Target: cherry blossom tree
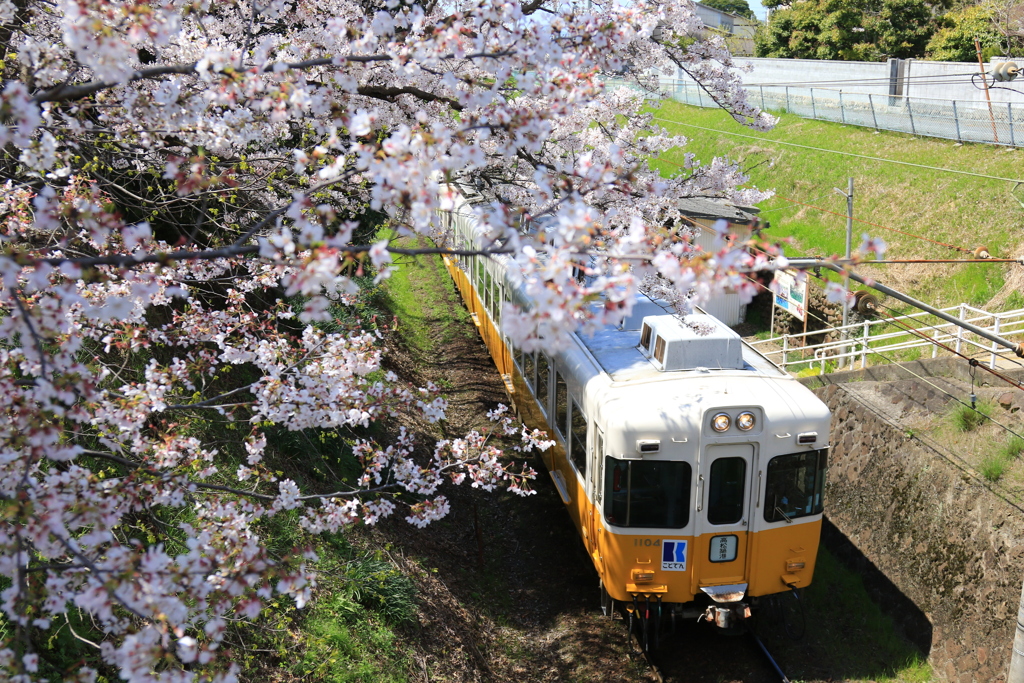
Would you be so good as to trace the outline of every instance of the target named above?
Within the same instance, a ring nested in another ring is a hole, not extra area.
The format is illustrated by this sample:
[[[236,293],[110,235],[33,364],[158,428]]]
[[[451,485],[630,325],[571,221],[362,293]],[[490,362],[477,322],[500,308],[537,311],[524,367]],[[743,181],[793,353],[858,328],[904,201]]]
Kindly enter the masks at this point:
[[[333,324],[369,278],[387,278],[393,255],[452,251],[441,215],[452,206],[455,182],[472,182],[492,200],[476,209],[491,252],[509,254],[534,305],[503,310],[504,330],[524,349],[556,347],[571,333],[627,314],[639,283],[653,279],[684,303],[725,288],[754,293],[743,273],[766,265],[726,239],[715,252],[697,252],[675,206],[681,197],[710,196],[751,204],[762,198],[733,163],[693,159],[667,178],[652,170],[647,159],[686,142],[654,126],[643,92],[606,86],[613,75],[644,87],[641,75],[656,69],[683,69],[739,121],[763,130],[774,122],[746,101],[721,40],[699,38],[700,22],[688,0],[616,2],[333,0],[0,0],[0,42],[4,46],[0,128],[4,182],[0,254],[0,443],[0,607],[11,634],[0,646],[0,677],[24,682],[42,677],[36,642],[69,623],[71,608],[85,614],[99,638],[98,659],[128,681],[233,680],[239,671],[223,653],[228,621],[256,618],[273,595],[287,595],[302,607],[315,583],[312,549],[279,558],[268,552],[258,530],[263,521],[285,515],[312,535],[400,513],[419,527],[446,514],[449,504],[439,489],[445,481],[528,493],[532,469],[508,465],[498,441],[518,437],[522,449],[548,446],[543,435],[518,426],[499,408],[493,437],[479,432],[434,444],[428,457],[414,457],[414,436],[404,431],[391,443],[357,439],[351,454],[363,469],[358,482],[327,492],[307,492],[265,463],[269,431],[356,428],[405,412],[436,422],[447,408],[435,387],[408,387],[382,368],[378,334],[353,323]],[[436,248],[399,247],[370,228],[433,238]],[[84,663],[65,673],[68,680],[96,681],[97,669]],[[215,422],[225,438],[215,439],[200,426]],[[520,230],[544,217],[545,230]]]

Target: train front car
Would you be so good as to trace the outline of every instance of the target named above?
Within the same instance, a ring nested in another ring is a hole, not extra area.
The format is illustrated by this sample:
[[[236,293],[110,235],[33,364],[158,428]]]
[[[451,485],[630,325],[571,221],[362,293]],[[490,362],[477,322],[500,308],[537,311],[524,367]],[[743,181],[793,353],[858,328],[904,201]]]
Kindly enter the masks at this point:
[[[828,408],[807,389],[741,342],[734,332],[711,316],[641,315],[652,307],[638,304],[638,312],[618,330],[608,330],[582,342],[604,370],[605,382],[589,382],[601,449],[590,497],[596,534],[588,544],[608,598],[625,602],[636,617],[649,620],[667,612],[692,616],[699,614],[723,629],[738,627],[751,613],[751,599],[806,586],[811,582],[820,534],[830,418]]]

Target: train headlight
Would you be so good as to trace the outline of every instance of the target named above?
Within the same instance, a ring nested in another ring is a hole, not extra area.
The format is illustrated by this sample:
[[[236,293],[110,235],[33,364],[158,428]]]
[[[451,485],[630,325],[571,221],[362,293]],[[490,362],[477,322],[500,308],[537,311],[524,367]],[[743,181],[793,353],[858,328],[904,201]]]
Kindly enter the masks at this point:
[[[730,416],[725,413],[718,413],[712,418],[711,425],[713,430],[720,433],[728,430],[730,425]]]
[[[755,424],[755,417],[753,413],[749,412],[743,412],[738,416],[736,424],[739,429],[745,431],[751,430]]]

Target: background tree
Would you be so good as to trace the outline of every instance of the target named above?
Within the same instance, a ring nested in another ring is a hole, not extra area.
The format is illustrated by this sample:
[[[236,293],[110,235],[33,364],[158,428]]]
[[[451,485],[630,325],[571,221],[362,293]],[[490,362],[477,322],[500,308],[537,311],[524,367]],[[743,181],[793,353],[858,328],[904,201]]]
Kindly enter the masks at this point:
[[[224,639],[229,626],[251,620],[280,596],[302,606],[315,586],[315,553],[309,544],[273,553],[265,535],[275,523],[309,536],[398,513],[420,527],[446,514],[445,483],[528,492],[531,469],[511,466],[500,447],[507,438],[526,448],[544,443],[496,410],[496,431],[421,445],[407,430],[389,439],[373,426],[386,416],[409,413],[429,422],[443,419],[446,406],[434,386],[410,387],[382,368],[377,335],[357,315],[367,287],[388,276],[393,256],[444,250],[451,180],[477,183],[493,200],[476,212],[493,245],[480,254],[507,253],[535,305],[504,307],[502,325],[518,347],[554,349],[573,331],[622,319],[642,278],[656,274],[680,295],[754,290],[741,273],[766,267],[737,246],[696,254],[685,231],[671,231],[680,197],[709,195],[751,204],[762,199],[735,165],[719,158],[661,178],[647,159],[686,141],[656,128],[642,94],[605,88],[602,73],[682,68],[739,121],[764,130],[774,121],[747,103],[721,39],[700,39],[700,23],[689,1],[610,3],[483,0],[418,5],[397,0],[271,0],[265,3],[168,0],[0,0],[3,87],[0,93],[0,166],[4,179],[0,232],[0,605],[0,679],[13,680],[232,681],[238,673]],[[346,433],[343,455],[354,474],[301,485],[274,460],[278,441],[290,435],[316,440]],[[41,645],[64,626],[86,628],[91,655],[64,668],[40,659]],[[388,235],[431,237],[439,247],[399,248]],[[549,216],[550,231],[520,234],[519,225],[538,216]],[[585,252],[593,253],[585,283],[572,276]]]
[[[878,61],[893,58],[921,57],[935,28],[930,7],[921,0],[801,0],[787,7],[775,9],[768,24],[760,29],[755,37],[755,54],[760,57]]]
[[[939,28],[928,43],[926,55],[929,59],[943,61],[976,62],[977,53],[974,41],[977,38],[981,45],[983,59],[1003,53],[1003,39],[996,27],[996,8],[987,2],[975,5],[969,5],[950,11],[939,18]]]
[[[993,22],[997,31],[1002,37],[1002,44],[1005,56],[1019,57],[1024,54],[1024,4],[1015,0],[1003,0],[994,4],[994,15]]]
[[[750,8],[749,3],[745,0],[707,0],[701,2],[701,4],[729,13],[751,19],[756,19],[754,12]]]

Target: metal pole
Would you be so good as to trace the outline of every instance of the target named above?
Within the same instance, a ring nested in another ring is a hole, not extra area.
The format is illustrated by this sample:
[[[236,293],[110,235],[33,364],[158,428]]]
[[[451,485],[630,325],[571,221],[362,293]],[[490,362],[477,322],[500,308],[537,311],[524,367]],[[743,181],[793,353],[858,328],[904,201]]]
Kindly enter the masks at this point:
[[[872,116],[873,121],[876,132],[878,129],[877,119],[873,103],[872,95],[869,93],[869,102],[871,110]]]
[[[989,367],[991,369],[995,369],[997,360],[997,347],[993,342]],[[998,335],[1000,332],[1000,326],[1001,318],[999,314],[995,314],[995,318],[993,332]]]
[[[1022,592],[1018,612],[1016,628],[1011,654],[1011,658],[1006,683],[1024,683],[1024,586],[1022,586]]]
[[[763,85],[759,85],[760,92],[762,105],[761,109],[766,110],[764,95]]]
[[[1013,121],[1012,104],[1009,102],[1007,102],[1008,114],[1008,126],[1010,131],[1011,139],[1011,145],[1016,146],[1014,129],[1013,125]]]
[[[909,103],[909,97],[905,96],[905,104],[907,108],[911,126],[912,135],[916,135],[916,130],[913,117],[912,109]]]
[[[956,132],[958,143],[962,143],[961,133],[960,130],[956,101],[955,100],[951,101],[953,106],[954,120],[956,128]]]
[[[813,90],[813,88],[810,88],[810,92],[812,103],[812,117],[817,120],[816,109],[816,105]]]
[[[866,360],[869,346],[870,326],[870,320],[865,320],[863,324],[864,326],[864,334],[862,351],[861,356],[861,369],[866,369]],[[853,362],[851,362],[851,369],[853,369]]]
[[[957,339],[955,349],[958,354],[961,352],[963,339],[963,328],[958,327],[957,332]],[[965,317],[965,308],[963,303],[961,303],[958,310],[959,316],[961,319]]]
[[[851,257],[852,236],[853,222],[853,206],[854,178],[848,177],[848,190],[845,192],[838,188],[834,188],[836,192],[846,197],[847,201],[847,219],[845,245],[845,257],[848,262]],[[846,340],[849,336],[847,327],[849,323],[849,305],[848,298],[843,302],[842,317],[842,331],[841,340]],[[849,294],[849,276],[848,273],[844,279],[844,289]],[[847,353],[847,348],[845,345],[841,347],[841,354]]]
[[[985,95],[987,100],[994,140],[998,144],[999,140],[993,112],[988,83],[981,53],[980,43],[976,37],[974,40],[979,66],[981,72]]]
[[[789,86],[785,86],[786,98],[786,105],[787,113],[791,111],[789,92]]]
[[[964,320],[959,319],[901,292],[892,289],[874,280],[868,279],[854,273],[849,273],[850,278],[862,284],[933,315],[939,318],[990,341],[994,341],[1001,346],[1014,352],[1019,357],[1024,358],[1024,343],[1014,343]],[[789,263],[791,268],[808,269],[816,267],[828,268],[836,272],[843,272],[843,268],[835,263],[813,259],[791,259]]]
[[[845,114],[845,109],[843,99],[843,93],[841,89],[839,92],[839,96],[841,115],[842,123],[844,124],[846,123]]]

